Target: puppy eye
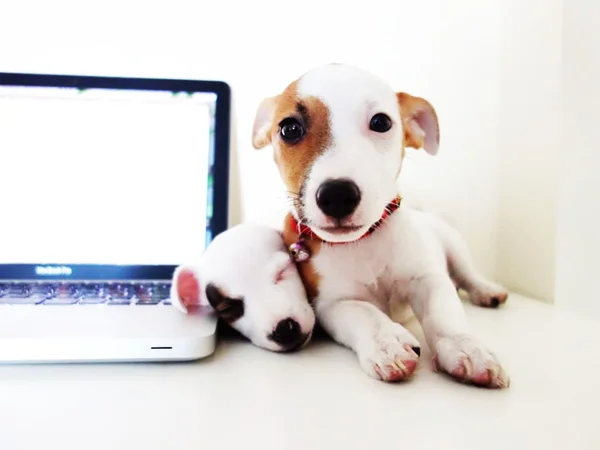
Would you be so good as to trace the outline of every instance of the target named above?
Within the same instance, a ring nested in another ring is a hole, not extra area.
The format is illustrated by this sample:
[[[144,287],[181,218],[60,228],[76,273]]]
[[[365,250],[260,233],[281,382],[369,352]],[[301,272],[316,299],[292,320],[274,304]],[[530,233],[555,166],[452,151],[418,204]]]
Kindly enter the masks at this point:
[[[279,133],[281,137],[286,143],[290,144],[294,144],[300,141],[304,135],[305,131],[303,126],[297,119],[293,118],[285,118],[279,125]]]
[[[370,124],[370,130],[380,133],[384,133],[390,130],[392,124],[391,120],[387,115],[382,113],[379,113],[374,115],[371,119]]]

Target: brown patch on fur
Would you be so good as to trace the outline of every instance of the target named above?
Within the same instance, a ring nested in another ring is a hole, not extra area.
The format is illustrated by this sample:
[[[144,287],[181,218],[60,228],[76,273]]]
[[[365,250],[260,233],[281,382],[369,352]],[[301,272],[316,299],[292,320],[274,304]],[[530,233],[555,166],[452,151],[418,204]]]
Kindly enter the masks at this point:
[[[258,149],[270,144],[274,146],[274,158],[284,182],[291,193],[298,195],[306,177],[315,159],[327,149],[331,143],[331,137],[329,119],[329,111],[323,102],[314,97],[299,98],[297,91],[297,80],[288,86],[282,94],[265,100],[259,109],[255,120],[253,145]],[[305,134],[301,141],[290,146],[279,137],[279,124],[284,118],[292,117],[296,119],[304,126]]]
[[[272,129],[272,136],[277,136],[279,122],[288,117],[295,117],[305,126],[305,137],[295,145],[289,145],[279,138],[275,154],[275,160],[288,190],[293,193],[298,194],[314,161],[330,144],[329,109],[318,99],[313,97],[299,100],[296,91],[296,86],[294,82],[281,96],[276,109],[275,118]]]
[[[406,147],[403,139],[403,142],[401,150],[401,160],[403,161],[406,155]],[[397,170],[396,175],[396,179],[399,175],[403,164],[400,164],[400,165]]]
[[[317,273],[309,258],[309,260],[296,264],[310,302],[314,302],[319,292],[318,288],[321,278],[318,273]],[[287,247],[298,241],[299,235],[297,230],[292,228],[290,222],[291,215],[289,213],[286,217],[283,230],[283,238]],[[315,256],[319,253],[321,246],[321,242],[307,238],[304,242],[310,252],[311,258]]]
[[[403,92],[401,92],[396,94],[400,109],[404,132],[404,139],[403,152],[405,151],[405,147],[410,147],[416,149],[422,148],[424,144],[424,136],[419,136],[414,134],[411,127],[410,122],[416,118],[421,113],[426,111],[432,115],[435,121],[437,128],[435,137],[436,141],[439,141],[439,126],[437,126],[438,118],[434,109],[428,101],[422,98],[413,96]]]
[[[226,323],[231,324],[241,318],[244,314],[245,306],[242,298],[230,298],[227,293],[213,284],[208,283],[205,292],[208,302],[215,311],[218,317]]]

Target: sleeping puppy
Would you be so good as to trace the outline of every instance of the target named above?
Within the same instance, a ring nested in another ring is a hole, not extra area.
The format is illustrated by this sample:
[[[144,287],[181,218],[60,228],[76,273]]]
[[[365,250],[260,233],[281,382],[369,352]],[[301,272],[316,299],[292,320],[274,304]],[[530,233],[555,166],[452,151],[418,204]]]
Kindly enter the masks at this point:
[[[276,352],[286,352],[300,349],[310,340],[315,322],[314,312],[307,300],[306,293],[296,267],[289,255],[279,232],[266,226],[243,224],[234,227],[216,236],[201,256],[197,265],[180,265],[174,272],[171,290],[171,300],[174,306],[185,312],[197,306],[210,306],[219,318],[246,337],[257,346]]]
[[[257,110],[252,140],[256,149],[272,145],[275,161],[293,204],[284,226],[284,240],[296,258],[309,298],[314,302],[318,321],[337,342],[354,350],[362,369],[370,376],[388,381],[406,380],[415,372],[420,357],[420,343],[408,330],[389,316],[405,315],[411,309],[419,320],[434,358],[434,366],[461,381],[493,388],[508,387],[509,377],[495,354],[470,331],[456,286],[467,291],[472,302],[480,306],[496,307],[507,300],[507,291],[482,276],[472,262],[466,245],[459,233],[435,216],[409,208],[398,195],[397,178],[401,170],[406,147],[424,150],[432,155],[437,154],[440,136],[437,115],[432,105],[425,99],[394,90],[380,78],[355,67],[336,64],[315,68],[290,84],[281,94],[265,99]]]

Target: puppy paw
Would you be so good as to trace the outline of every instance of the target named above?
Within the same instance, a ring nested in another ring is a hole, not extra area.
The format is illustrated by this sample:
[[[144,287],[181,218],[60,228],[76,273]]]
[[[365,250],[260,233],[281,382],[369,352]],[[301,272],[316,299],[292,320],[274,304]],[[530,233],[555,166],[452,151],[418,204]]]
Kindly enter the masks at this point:
[[[508,297],[508,291],[501,286],[491,282],[487,282],[481,283],[469,290],[469,298],[472,303],[479,306],[496,308],[505,303]]]
[[[395,323],[385,329],[380,330],[370,339],[362,343],[357,352],[361,367],[370,376],[380,380],[392,382],[406,380],[415,372],[420,354],[420,345],[416,338],[401,326]]]
[[[495,356],[480,343],[472,337],[467,335],[459,335],[450,337],[441,338],[436,345],[436,351],[433,359],[434,369],[446,372],[459,381],[489,388],[509,388],[510,380],[508,375]]]

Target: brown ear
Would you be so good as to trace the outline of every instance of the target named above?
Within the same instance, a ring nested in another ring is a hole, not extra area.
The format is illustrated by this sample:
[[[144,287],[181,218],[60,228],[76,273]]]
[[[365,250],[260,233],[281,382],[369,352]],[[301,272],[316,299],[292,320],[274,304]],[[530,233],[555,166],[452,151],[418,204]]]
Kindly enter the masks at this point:
[[[431,155],[435,155],[438,151],[440,136],[437,114],[431,104],[424,99],[401,92],[396,94],[400,108],[400,112],[404,130],[404,138],[405,146],[416,149],[423,148]]]
[[[275,96],[264,99],[261,103],[258,109],[254,120],[252,142],[255,149],[261,149],[271,143],[271,131],[274,118],[275,109],[279,96]]]
[[[206,288],[205,292],[208,302],[215,311],[219,318],[230,324],[241,318],[244,314],[245,310],[245,306],[243,298],[231,298],[225,295],[218,287],[213,284],[209,283]]]

